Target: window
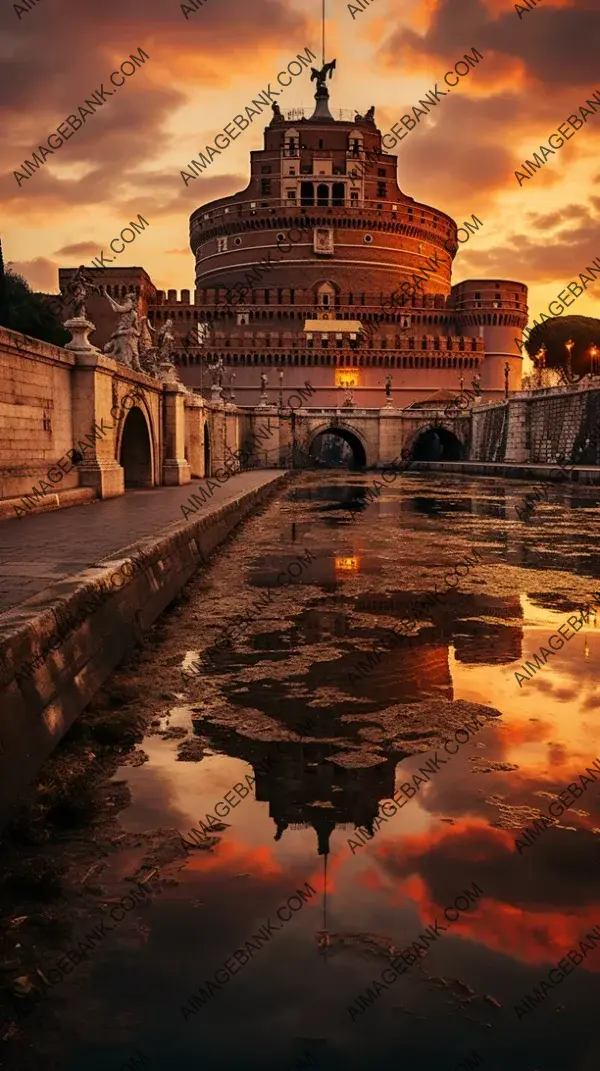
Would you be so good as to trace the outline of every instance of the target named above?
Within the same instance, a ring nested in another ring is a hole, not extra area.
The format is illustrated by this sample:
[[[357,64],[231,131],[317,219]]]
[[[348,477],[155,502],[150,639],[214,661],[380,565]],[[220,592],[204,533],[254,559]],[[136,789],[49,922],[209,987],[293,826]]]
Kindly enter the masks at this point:
[[[385,198],[387,195],[387,184],[384,182],[378,182],[377,187],[377,197]]]
[[[271,179],[261,179],[261,196],[270,195],[271,191]]]
[[[294,167],[290,167],[289,170],[289,175],[291,176],[295,176],[296,174],[296,168]]]
[[[228,240],[227,237],[221,237],[217,239],[217,252],[220,253],[227,251]]]
[[[324,144],[323,139],[319,139],[318,144],[319,149],[323,149],[324,148]]]
[[[378,176],[380,177],[384,177],[386,176],[386,172],[385,168],[378,168]]]
[[[295,200],[296,198],[296,190],[294,189],[290,189],[286,190],[286,195],[288,200]]]
[[[496,292],[495,295],[494,295],[497,300],[501,300],[502,295],[501,294],[500,292]]]
[[[367,244],[371,244],[373,241],[373,236],[370,234],[365,234],[364,238],[364,242]]]
[[[242,244],[242,238],[238,236],[239,237],[235,237],[234,241],[234,245],[237,246],[241,246]]]
[[[481,294],[480,292],[476,292],[475,294],[475,298],[477,299],[481,299]]]
[[[263,165],[261,168],[261,174],[271,174],[271,166],[269,165]]]
[[[359,197],[359,192],[355,190],[351,190],[350,193],[350,199],[351,203],[358,203]]]
[[[360,150],[360,144],[359,139],[353,139],[352,150],[352,151],[354,155],[358,155]]]

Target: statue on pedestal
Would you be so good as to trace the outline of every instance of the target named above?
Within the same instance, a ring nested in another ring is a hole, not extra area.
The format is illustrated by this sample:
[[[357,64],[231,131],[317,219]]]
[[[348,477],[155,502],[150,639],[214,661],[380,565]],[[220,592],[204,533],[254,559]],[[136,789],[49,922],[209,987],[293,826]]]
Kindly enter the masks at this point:
[[[87,314],[85,303],[87,296],[88,290],[99,292],[99,288],[87,271],[85,266],[81,265],[72,277],[67,283],[64,292],[65,300],[72,302],[73,308],[73,317],[87,319]]]
[[[175,340],[171,330],[173,326],[173,320],[169,318],[165,321],[161,328],[155,329],[149,322],[147,317],[143,317],[141,322],[139,343],[140,355],[142,370],[156,378],[172,378],[175,370],[171,357]]]
[[[222,401],[223,387],[223,380],[224,364],[221,356],[216,362],[208,366],[208,370],[211,375],[211,401],[218,402]]]
[[[137,302],[137,297],[134,290],[129,291],[121,304],[115,301],[108,293],[104,285],[101,289],[113,310],[120,314],[118,327],[104,347],[105,355],[110,356],[137,371],[143,371],[139,359],[139,345],[140,327],[138,323]]]
[[[336,59],[326,64],[319,71],[315,68],[311,68],[311,82],[317,80],[316,96],[328,96],[326,85],[327,75],[331,79],[336,68]]]
[[[386,404],[391,406],[392,392],[392,378],[391,374],[387,374],[385,382]]]

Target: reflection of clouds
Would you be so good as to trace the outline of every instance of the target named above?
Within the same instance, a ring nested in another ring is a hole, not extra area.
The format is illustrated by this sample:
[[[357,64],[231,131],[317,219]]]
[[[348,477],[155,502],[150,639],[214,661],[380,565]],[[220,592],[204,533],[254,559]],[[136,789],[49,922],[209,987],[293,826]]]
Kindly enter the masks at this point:
[[[266,884],[278,882],[283,872],[281,864],[277,861],[271,848],[267,846],[256,846],[233,839],[230,830],[225,830],[221,835],[223,839],[211,850],[193,850],[190,855],[188,865],[189,871],[217,874],[226,878],[242,871]]]
[[[372,853],[389,880],[390,897],[396,901],[400,890],[417,904],[424,924],[431,923],[462,889],[470,888],[475,881],[486,896],[453,926],[454,931],[523,962],[536,963],[558,960],[569,948],[576,947],[580,934],[596,925],[600,914],[600,839],[589,833],[550,829],[522,856],[515,850],[513,837],[478,820],[466,819],[434,831],[382,841]]]

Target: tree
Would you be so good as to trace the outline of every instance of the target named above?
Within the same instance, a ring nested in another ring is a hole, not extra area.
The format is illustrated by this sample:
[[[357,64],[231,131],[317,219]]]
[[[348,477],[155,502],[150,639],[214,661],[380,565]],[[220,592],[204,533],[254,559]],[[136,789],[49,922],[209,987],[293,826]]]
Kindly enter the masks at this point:
[[[64,345],[70,339],[70,334],[62,325],[60,317],[61,298],[55,302],[47,295],[33,292],[24,278],[8,269],[4,269],[0,249],[0,325],[37,339],[59,345]]]
[[[563,381],[567,383],[567,361],[568,353],[565,342],[573,340],[571,361],[573,378],[577,380],[591,371],[590,347],[594,345],[600,346],[600,320],[594,318],[581,316],[554,317],[535,326],[525,344],[526,351],[537,369],[539,362],[536,356],[542,346],[546,346],[545,367],[559,372]]]

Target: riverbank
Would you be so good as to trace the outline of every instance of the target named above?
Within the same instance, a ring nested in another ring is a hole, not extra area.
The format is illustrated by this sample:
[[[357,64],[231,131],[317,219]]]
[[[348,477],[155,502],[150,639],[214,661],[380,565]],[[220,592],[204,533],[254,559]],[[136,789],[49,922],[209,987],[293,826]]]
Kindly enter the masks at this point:
[[[67,532],[63,513],[35,516],[7,529],[1,572],[33,577],[37,592],[0,615],[0,824],[9,807],[41,767],[46,758],[130,648],[134,646],[199,568],[245,518],[268,501],[286,481],[286,475],[278,471],[235,475],[197,519],[160,526],[161,516],[177,518],[176,505],[182,497],[182,488],[131,496],[71,509]],[[150,514],[140,515],[139,506],[144,501],[156,507]],[[112,549],[96,560],[91,556],[98,545]],[[58,582],[45,587],[44,577],[63,573]],[[74,555],[88,567],[81,571],[69,564]],[[125,531],[139,538],[122,547]],[[73,551],[74,537],[82,543]]]
[[[469,476],[484,476],[515,480],[551,480],[555,482],[565,481],[591,485],[600,485],[600,467],[583,465],[570,467],[570,471],[567,475],[560,466],[552,464],[472,461],[412,461],[411,471],[425,473],[447,472],[453,474],[463,474]]]

